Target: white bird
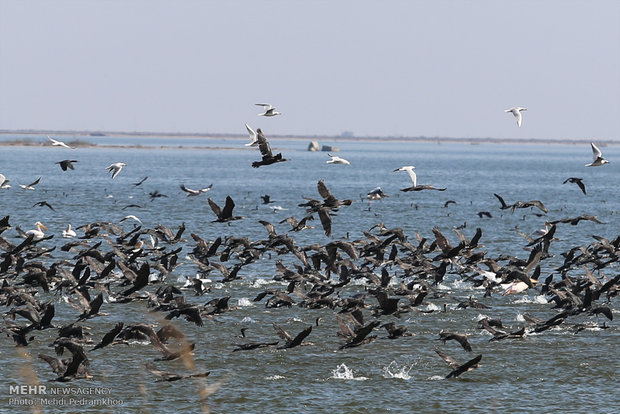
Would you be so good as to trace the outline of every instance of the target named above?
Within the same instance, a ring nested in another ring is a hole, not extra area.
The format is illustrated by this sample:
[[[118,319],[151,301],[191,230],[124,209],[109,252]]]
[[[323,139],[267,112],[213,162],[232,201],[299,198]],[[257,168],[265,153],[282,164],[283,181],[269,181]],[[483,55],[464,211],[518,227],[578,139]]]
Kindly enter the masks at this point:
[[[118,222],[123,222],[123,221],[131,219],[138,222],[138,223],[142,224],[142,222],[137,216],[133,215],[127,215],[122,219]]]
[[[114,163],[107,167],[105,168],[112,173],[112,179],[114,179],[120,172],[125,165],[126,167],[126,163],[120,162],[116,163]]]
[[[409,175],[412,181],[413,185],[413,187],[417,187],[417,177],[414,171],[412,171],[416,168],[413,166],[404,166],[397,169],[393,170],[394,172],[401,171],[406,171]]]
[[[34,186],[38,184],[40,182],[41,178],[40,176],[38,179],[31,183],[27,185],[19,184],[20,187],[25,190],[29,190],[34,191],[35,189],[35,187]]]
[[[49,135],[48,138],[51,142],[53,147],[54,146],[58,146],[70,149],[74,149],[65,143],[61,141],[53,139]]]
[[[331,156],[331,159],[325,162],[328,164],[339,164],[350,165],[350,162],[347,160],[340,157],[329,154],[328,155],[330,158]]]
[[[591,143],[592,150],[593,154],[593,161],[594,162],[584,165],[588,167],[593,166],[601,166],[608,163],[610,162],[602,157],[602,152],[598,149],[600,148],[596,147],[594,143]]]
[[[7,189],[12,187],[10,186],[12,185],[8,184],[10,180],[6,178],[3,174],[0,174],[0,189]]]
[[[72,229],[71,224],[68,224],[66,229],[62,231],[62,237],[65,238],[72,238],[76,236],[77,235],[75,231]]]
[[[258,144],[257,133],[247,124],[245,124],[245,126],[249,134],[250,142],[245,144],[245,146],[257,146]]]
[[[273,205],[275,206],[269,206],[269,208],[271,208],[274,213],[277,213],[279,211],[289,210],[278,205]]]
[[[269,117],[279,115],[281,115],[281,113],[276,111],[276,108],[271,105],[272,104],[264,103],[257,103],[254,105],[261,106],[264,108],[264,112],[260,114],[257,115],[261,116],[265,116]]]
[[[38,221],[36,222],[35,223],[36,229],[29,230],[25,233],[27,238],[30,234],[34,235],[33,240],[39,240],[44,238],[45,236],[44,231],[43,233],[42,229],[47,230],[47,227],[42,224],[42,223]]]
[[[518,127],[520,127],[522,123],[522,116],[521,111],[526,111],[527,109],[528,108],[520,107],[514,107],[509,109],[505,110],[505,112],[510,112],[515,116],[517,123]]]
[[[213,184],[211,184],[208,186],[204,188],[196,190],[188,188],[183,184],[181,184],[180,187],[183,191],[187,192],[187,196],[197,196],[201,194],[201,193],[205,193],[211,189]]]
[[[378,200],[388,197],[390,196],[386,195],[381,188],[381,187],[377,187],[375,188],[369,192],[368,192],[366,197],[369,201]]]

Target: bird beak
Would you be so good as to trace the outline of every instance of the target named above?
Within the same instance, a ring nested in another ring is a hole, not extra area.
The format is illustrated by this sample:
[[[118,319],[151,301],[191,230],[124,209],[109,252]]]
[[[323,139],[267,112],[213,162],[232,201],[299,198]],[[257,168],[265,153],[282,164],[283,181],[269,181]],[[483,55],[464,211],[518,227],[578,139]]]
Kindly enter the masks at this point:
[[[45,225],[41,224],[40,223],[40,227],[44,229],[44,230],[48,230],[48,229]]]

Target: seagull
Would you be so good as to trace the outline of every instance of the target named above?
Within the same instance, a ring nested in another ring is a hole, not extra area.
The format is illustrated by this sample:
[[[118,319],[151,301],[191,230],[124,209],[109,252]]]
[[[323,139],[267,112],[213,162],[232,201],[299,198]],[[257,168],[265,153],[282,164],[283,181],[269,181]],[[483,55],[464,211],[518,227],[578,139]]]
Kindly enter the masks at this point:
[[[245,146],[256,146],[258,145],[257,134],[248,124],[245,124],[245,126],[249,134],[250,142],[245,144]]]
[[[35,223],[36,229],[34,229],[26,231],[26,237],[33,235],[33,240],[40,240],[44,238],[45,236],[44,231],[43,233],[42,229],[47,230],[47,227],[42,224],[42,223],[38,221],[36,222]]]
[[[209,191],[212,187],[213,183],[208,186],[204,188],[196,190],[188,188],[183,184],[181,184],[180,187],[183,191],[187,192],[187,196],[197,196],[201,194],[201,193],[205,193]]]
[[[347,160],[340,157],[329,154],[328,155],[330,158],[331,156],[331,159],[325,162],[328,164],[339,164],[350,165],[350,162]]]
[[[515,107],[505,110],[505,112],[510,112],[515,116],[517,123],[518,127],[520,127],[522,123],[522,116],[521,112],[527,110],[527,108],[521,107]]]
[[[261,106],[264,108],[264,112],[260,114],[257,115],[262,116],[272,117],[271,116],[281,115],[281,113],[276,111],[274,107],[270,104],[266,103],[257,103],[254,105]]]
[[[62,231],[62,237],[65,238],[72,238],[76,236],[77,235],[75,231],[72,229],[71,224],[68,224],[66,229]]]
[[[602,153],[599,149],[594,143],[591,143],[592,150],[593,154],[593,162],[585,165],[585,166],[590,167],[601,166],[608,163],[610,162],[602,157]]]
[[[447,188],[436,188],[430,185],[417,185],[417,177],[414,171],[415,167],[413,166],[404,166],[397,169],[393,170],[393,172],[406,171],[409,175],[412,181],[412,186],[400,190],[406,192],[413,191],[430,190],[445,191]]]
[[[64,171],[66,171],[69,167],[69,169],[74,170],[73,162],[74,163],[79,162],[76,160],[63,160],[59,162],[56,162],[56,164],[59,164],[61,169]]]
[[[19,184],[20,187],[25,190],[30,190],[34,191],[35,190],[34,186],[38,184],[40,182],[41,178],[40,176],[38,179],[31,183],[27,185]]]
[[[118,222],[122,222],[130,219],[136,221],[141,224],[142,224],[142,222],[137,216],[133,215],[127,215]]]
[[[370,201],[376,200],[380,200],[384,198],[389,197],[388,195],[384,193],[380,186],[375,188],[367,193],[366,199]]]
[[[10,180],[6,178],[3,174],[0,174],[0,189],[6,189],[11,188],[11,185],[9,184]]]
[[[121,162],[117,162],[110,165],[111,166],[106,167],[107,170],[112,173],[112,179],[114,179],[120,172],[125,165],[126,167],[126,163]]]
[[[74,149],[65,143],[61,141],[53,139],[49,135],[48,138],[51,142],[53,147],[54,146],[58,146],[70,149]]]

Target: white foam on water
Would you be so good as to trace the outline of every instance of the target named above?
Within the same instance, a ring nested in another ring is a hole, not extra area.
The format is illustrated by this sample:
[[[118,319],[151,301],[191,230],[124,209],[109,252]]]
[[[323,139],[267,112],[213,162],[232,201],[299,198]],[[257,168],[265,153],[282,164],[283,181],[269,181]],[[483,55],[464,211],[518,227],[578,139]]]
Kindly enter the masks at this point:
[[[264,378],[267,380],[274,380],[285,379],[286,377],[279,375],[271,375],[273,376],[268,376]]]
[[[517,313],[515,320],[518,322],[525,322],[525,318],[524,317],[521,313]]]
[[[396,361],[392,361],[390,364],[382,369],[384,378],[396,378],[401,379],[408,380],[412,377],[408,374],[414,366],[415,362],[408,366],[406,365],[398,367]]]
[[[482,314],[478,314],[474,319],[475,321],[479,321],[485,319],[490,319],[490,317],[486,315]]]
[[[365,377],[355,377],[352,369],[350,369],[343,363],[336,367],[336,369],[332,370],[332,376],[331,378],[335,379],[352,380],[361,381],[369,379]]]
[[[429,376],[428,380],[435,381],[439,380],[443,380],[444,378],[443,376],[435,375],[430,377]]]
[[[242,298],[238,299],[238,306],[243,307],[249,307],[254,306],[252,302],[247,298],[243,297],[245,298]]]
[[[256,322],[253,318],[249,317],[245,317],[240,321],[243,323],[256,323]]]
[[[431,303],[427,305],[424,310],[427,311],[439,311],[442,309],[438,305]]]

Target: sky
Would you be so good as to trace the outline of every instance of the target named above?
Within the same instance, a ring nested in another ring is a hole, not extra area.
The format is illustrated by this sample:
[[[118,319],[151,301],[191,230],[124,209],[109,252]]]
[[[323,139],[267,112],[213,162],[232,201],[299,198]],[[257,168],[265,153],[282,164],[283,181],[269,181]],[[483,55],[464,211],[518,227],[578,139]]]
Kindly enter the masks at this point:
[[[346,0],[337,1],[247,0],[228,1],[86,0],[0,0],[0,130],[89,130],[245,134],[245,123],[270,135],[338,135],[349,132],[359,137],[426,137],[620,140],[620,0],[423,1],[413,0],[396,1]],[[261,102],[272,103],[282,115],[270,118],[258,116]],[[527,107],[520,129],[512,115],[503,111],[514,106]]]

